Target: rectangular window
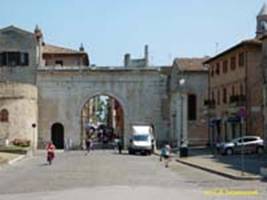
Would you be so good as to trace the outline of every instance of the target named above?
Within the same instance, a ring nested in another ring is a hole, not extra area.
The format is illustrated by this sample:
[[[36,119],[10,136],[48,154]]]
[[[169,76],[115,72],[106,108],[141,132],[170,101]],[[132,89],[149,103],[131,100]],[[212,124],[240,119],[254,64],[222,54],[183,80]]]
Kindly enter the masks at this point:
[[[212,78],[214,75],[214,66],[212,65],[210,70],[210,74]]]
[[[217,63],[216,66],[216,74],[219,75],[220,73],[220,63]]]
[[[220,90],[218,88],[217,93],[217,105],[220,105],[220,97],[221,99],[220,94]]]
[[[0,67],[3,66],[3,53],[0,53]]]
[[[55,63],[57,66],[63,66],[63,61],[61,60],[56,60]]]
[[[235,86],[233,84],[232,89],[232,96],[235,96]]]
[[[213,90],[212,93],[211,99],[214,100],[215,100],[215,95]]]
[[[188,120],[196,120],[197,118],[197,99],[196,95],[192,94],[188,95]]]
[[[225,103],[227,103],[227,89],[225,88],[223,88],[223,103],[227,104]]]
[[[239,54],[239,58],[238,62],[240,67],[243,67],[244,65],[244,53],[243,52]]]
[[[244,84],[240,83],[240,94],[243,95],[244,94],[244,90],[243,85]]]
[[[28,53],[14,52],[2,52],[0,55],[0,66],[19,66],[19,65],[23,66],[27,66],[29,64],[29,60]]]
[[[231,65],[230,63],[231,67],[231,70],[235,70],[236,68],[236,57],[231,57]]]
[[[223,73],[227,73],[228,69],[228,60],[224,60],[223,63]]]
[[[28,66],[29,64],[29,57],[28,53],[21,53],[20,56],[20,65],[23,66]]]
[[[20,53],[18,52],[8,52],[8,60],[7,58],[8,62],[8,66],[16,66],[20,65]]]

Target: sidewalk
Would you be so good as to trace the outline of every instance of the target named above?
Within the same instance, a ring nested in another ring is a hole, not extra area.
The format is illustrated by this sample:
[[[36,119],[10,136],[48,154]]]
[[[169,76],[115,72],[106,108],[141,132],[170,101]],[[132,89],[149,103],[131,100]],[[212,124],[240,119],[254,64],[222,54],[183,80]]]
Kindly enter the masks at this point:
[[[241,155],[226,156],[218,155],[213,155],[209,149],[189,149],[189,153],[188,157],[180,158],[178,154],[174,154],[174,158],[177,162],[196,168],[212,173],[226,177],[238,180],[259,180],[263,178],[260,175],[260,167],[267,164],[267,155],[244,155],[244,166],[242,174]]]
[[[0,169],[1,167],[2,166],[8,164],[12,164],[24,158],[27,155],[18,154],[10,153],[0,152]]]

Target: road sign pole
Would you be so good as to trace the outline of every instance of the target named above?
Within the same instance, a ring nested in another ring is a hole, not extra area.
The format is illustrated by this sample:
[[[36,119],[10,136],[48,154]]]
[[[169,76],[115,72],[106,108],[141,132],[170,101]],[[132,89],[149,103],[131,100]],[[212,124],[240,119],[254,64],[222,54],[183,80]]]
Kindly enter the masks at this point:
[[[244,141],[242,127],[244,123],[244,119],[241,115],[241,122],[240,133],[242,134],[240,134],[242,138],[241,143],[241,174],[243,177],[244,173],[244,168],[245,170],[244,161]]]

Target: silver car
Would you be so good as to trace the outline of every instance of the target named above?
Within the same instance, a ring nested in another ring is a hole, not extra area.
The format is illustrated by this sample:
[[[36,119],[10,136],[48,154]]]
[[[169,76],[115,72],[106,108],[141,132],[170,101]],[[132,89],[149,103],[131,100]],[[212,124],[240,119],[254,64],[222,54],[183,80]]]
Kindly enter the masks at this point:
[[[243,150],[243,153],[255,153],[262,154],[264,151],[264,142],[260,137],[256,136],[245,136],[238,138],[234,139],[230,142],[217,144],[217,149],[221,154],[226,155],[231,155],[235,153],[241,153]]]

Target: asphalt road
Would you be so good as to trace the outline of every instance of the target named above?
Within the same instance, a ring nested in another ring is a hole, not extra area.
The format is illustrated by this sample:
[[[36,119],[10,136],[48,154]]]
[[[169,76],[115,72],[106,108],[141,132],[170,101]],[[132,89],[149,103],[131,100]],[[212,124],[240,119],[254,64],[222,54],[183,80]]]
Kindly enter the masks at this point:
[[[52,166],[48,166],[45,161],[45,156],[44,152],[39,152],[36,156],[26,159],[11,166],[6,167],[0,170],[0,200],[30,200],[34,199],[49,200],[62,199],[66,200],[93,199],[102,199],[115,200],[125,199],[129,200],[134,199],[147,200],[151,199],[155,200],[176,199],[259,199],[267,199],[267,182],[257,181],[235,181],[196,169],[179,164],[173,161],[169,168],[165,168],[162,162],[159,162],[158,157],[154,156],[130,156],[126,154],[119,155],[111,151],[99,151],[92,152],[86,156],[82,151],[58,153]]]

